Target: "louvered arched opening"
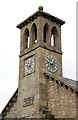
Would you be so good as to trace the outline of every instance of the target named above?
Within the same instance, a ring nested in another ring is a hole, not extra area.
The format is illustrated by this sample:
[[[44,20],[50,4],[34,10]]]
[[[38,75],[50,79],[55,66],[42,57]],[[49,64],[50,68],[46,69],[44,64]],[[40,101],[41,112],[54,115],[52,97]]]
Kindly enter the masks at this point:
[[[44,26],[43,33],[43,42],[46,43],[47,35],[48,30],[48,26],[47,22]]]
[[[29,48],[30,44],[30,39],[29,35],[29,31],[26,27],[24,34],[24,46],[25,50],[27,48]]]
[[[32,33],[32,39],[31,37],[32,41],[32,45],[33,44],[37,43],[37,27],[35,23],[32,25],[31,31]]]
[[[59,35],[58,34],[57,28],[55,27],[53,27],[51,31],[51,46],[55,47],[57,44]]]

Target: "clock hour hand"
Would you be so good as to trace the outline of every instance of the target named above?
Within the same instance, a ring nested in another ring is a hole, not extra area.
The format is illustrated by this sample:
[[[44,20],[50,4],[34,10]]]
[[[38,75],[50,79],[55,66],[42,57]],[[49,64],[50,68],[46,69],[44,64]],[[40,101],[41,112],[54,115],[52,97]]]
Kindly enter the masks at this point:
[[[53,65],[53,60],[52,62],[49,63]]]
[[[48,62],[53,65],[53,61],[51,62],[50,60],[46,59],[47,61]]]

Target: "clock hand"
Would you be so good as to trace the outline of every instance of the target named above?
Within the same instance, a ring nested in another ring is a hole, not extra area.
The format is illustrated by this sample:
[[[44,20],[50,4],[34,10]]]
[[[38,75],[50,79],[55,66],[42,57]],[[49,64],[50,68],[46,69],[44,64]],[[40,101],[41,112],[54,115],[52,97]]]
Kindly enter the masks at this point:
[[[48,62],[53,65],[53,61],[51,62],[50,60],[46,59],[47,61]]]
[[[53,64],[54,63],[54,59],[52,59],[51,64]]]
[[[51,62],[49,63],[53,65],[53,62]]]
[[[51,62],[47,59],[46,58],[47,62]]]

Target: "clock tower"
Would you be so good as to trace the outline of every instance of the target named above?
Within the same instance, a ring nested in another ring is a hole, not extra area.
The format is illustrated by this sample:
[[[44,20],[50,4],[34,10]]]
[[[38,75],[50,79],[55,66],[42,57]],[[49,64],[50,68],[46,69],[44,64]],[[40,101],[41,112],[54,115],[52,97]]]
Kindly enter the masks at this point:
[[[47,13],[43,11],[43,7],[39,7],[38,11],[26,19],[21,23],[18,26],[17,24],[17,28],[19,28],[21,32],[20,48],[19,63],[19,80],[18,93],[17,110],[19,118],[23,117],[27,117],[31,118],[33,117],[37,118],[42,116],[42,112],[43,110],[47,110],[49,109],[48,106],[49,105],[48,100],[48,82],[45,76],[45,73],[47,73],[54,77],[62,77],[62,58],[61,39],[61,27],[65,22],[62,20]]]

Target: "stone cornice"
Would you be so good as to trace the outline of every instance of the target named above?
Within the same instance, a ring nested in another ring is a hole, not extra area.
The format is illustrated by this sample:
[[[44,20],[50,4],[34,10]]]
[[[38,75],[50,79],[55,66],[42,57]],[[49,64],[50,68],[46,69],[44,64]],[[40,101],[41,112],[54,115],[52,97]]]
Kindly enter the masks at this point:
[[[50,15],[50,14],[40,10],[39,10],[33,14],[26,19],[22,22],[16,26],[17,28],[21,29],[25,26],[31,22],[39,16],[41,16],[47,19],[53,21],[51,22],[56,22],[58,24],[62,25],[66,22],[54,16]]]
[[[73,86],[69,83],[65,81],[64,80],[62,77],[56,76],[53,74],[48,73],[50,72],[44,72],[44,74],[48,79],[46,80],[49,80],[50,77],[52,80],[52,81],[56,81],[57,84],[66,88],[66,89],[70,89],[72,93],[73,91],[77,96],[78,94],[78,87],[77,86]]]
[[[55,47],[51,47],[51,46],[41,42],[39,42],[35,44],[31,46],[29,46],[31,47],[26,49],[22,51],[21,50],[19,57],[25,56],[24,55],[29,53],[29,52],[33,51],[38,48],[41,47],[43,48],[51,51],[61,55],[64,53],[62,52],[61,51],[56,49]]]

